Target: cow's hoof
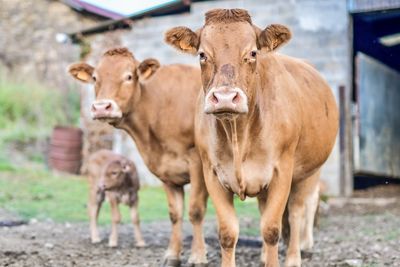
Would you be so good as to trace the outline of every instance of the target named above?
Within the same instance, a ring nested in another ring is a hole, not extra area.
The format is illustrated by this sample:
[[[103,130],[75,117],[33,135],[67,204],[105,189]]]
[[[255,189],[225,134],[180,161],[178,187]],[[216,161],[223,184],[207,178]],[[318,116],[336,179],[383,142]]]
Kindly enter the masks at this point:
[[[144,242],[137,242],[135,246],[139,248],[142,248],[147,247],[147,244]]]
[[[163,266],[164,267],[180,267],[181,265],[181,261],[178,259],[165,259]]]
[[[117,243],[115,242],[109,242],[108,245],[110,248],[116,248],[117,247]]]
[[[208,267],[208,263],[192,263],[188,265],[191,267]]]
[[[101,239],[99,238],[95,238],[91,239],[91,241],[92,244],[97,244],[101,243]]]
[[[287,267],[301,267],[301,259],[295,258],[290,258],[288,259],[287,259],[284,266]]]

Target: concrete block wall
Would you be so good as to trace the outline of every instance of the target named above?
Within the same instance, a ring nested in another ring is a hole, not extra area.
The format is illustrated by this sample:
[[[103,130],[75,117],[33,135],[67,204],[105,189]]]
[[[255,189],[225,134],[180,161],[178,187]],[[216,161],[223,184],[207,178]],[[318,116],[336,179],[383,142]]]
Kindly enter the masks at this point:
[[[213,1],[201,2],[192,4],[191,13],[143,19],[134,23],[131,31],[126,32],[121,35],[121,43],[131,49],[136,57],[140,60],[150,57],[156,57],[162,64],[179,63],[198,65],[198,59],[192,56],[179,53],[164,43],[163,38],[164,32],[172,27],[181,25],[196,29],[203,25],[205,12],[214,8],[243,8],[248,10],[252,16],[254,24],[262,28],[272,23],[278,23],[286,25],[292,30],[293,38],[280,52],[289,55],[302,58],[313,64],[322,74],[331,86],[335,95],[338,96],[338,85],[344,85],[350,89],[351,81],[351,49],[349,19],[345,0],[290,0],[286,1],[266,0],[227,0],[225,1]],[[322,178],[326,182],[329,193],[335,195],[339,193],[339,165],[339,150],[337,144],[334,151],[323,169]]]

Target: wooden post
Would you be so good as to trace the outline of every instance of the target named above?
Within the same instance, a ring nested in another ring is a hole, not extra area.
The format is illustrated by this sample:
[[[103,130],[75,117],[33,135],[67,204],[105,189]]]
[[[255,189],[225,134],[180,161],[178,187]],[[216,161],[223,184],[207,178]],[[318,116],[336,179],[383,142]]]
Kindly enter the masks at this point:
[[[352,143],[352,118],[351,107],[350,94],[346,91],[346,87],[342,85],[343,86],[339,86],[339,96],[340,126],[339,130],[340,158],[340,194],[344,196],[350,196],[353,191],[353,167],[352,150],[353,152]]]

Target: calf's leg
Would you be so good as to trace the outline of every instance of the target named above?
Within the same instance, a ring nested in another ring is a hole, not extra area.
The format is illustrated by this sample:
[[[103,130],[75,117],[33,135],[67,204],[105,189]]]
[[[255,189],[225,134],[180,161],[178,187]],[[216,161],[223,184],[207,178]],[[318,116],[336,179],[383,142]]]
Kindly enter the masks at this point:
[[[98,230],[97,226],[97,222],[100,209],[102,204],[104,200],[104,197],[102,193],[98,192],[95,188],[91,188],[89,194],[88,207],[88,211],[90,222],[90,229],[91,241],[93,244],[98,243],[101,241]]]
[[[180,266],[180,254],[182,247],[182,223],[183,219],[184,199],[184,194],[183,187],[179,186],[171,185],[163,183],[167,198],[170,218],[172,225],[172,230],[169,245],[167,250],[165,256],[164,266]]]
[[[208,193],[205,185],[201,163],[200,159],[198,155],[193,155],[190,164],[190,174],[191,184],[189,204],[189,218],[191,223],[193,227],[193,237],[191,250],[191,254],[189,259],[189,263],[193,266],[204,266],[207,264],[206,249],[203,232],[203,221],[206,210],[207,205]]]
[[[221,262],[221,267],[235,267],[235,251],[239,233],[239,223],[235,211],[233,203],[233,194],[224,189],[217,178],[214,174],[211,167],[205,165],[204,169],[205,179],[207,188],[216,210],[218,225],[218,231],[222,257]]]
[[[136,242],[136,246],[141,247],[145,247],[146,245],[146,244],[142,236],[142,234],[140,228],[140,221],[138,211],[137,209],[138,205],[138,200],[136,200],[136,201],[130,208],[131,218],[133,225],[135,238]]]
[[[115,198],[111,197],[109,199],[111,210],[112,220],[112,224],[111,233],[109,237],[109,244],[108,242],[109,247],[116,247],[118,244],[118,231],[117,233],[118,224],[119,224],[121,220],[121,216],[118,205],[118,201]]]

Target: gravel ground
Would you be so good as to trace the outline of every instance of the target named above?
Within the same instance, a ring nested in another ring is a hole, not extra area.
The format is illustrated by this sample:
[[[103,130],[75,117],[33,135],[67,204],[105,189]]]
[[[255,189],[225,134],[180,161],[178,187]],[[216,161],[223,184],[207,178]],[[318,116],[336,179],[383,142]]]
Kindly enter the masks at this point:
[[[170,225],[168,221],[141,225],[148,245],[146,248],[134,248],[132,229],[130,225],[120,225],[120,246],[116,248],[107,248],[107,236],[109,232],[109,227],[102,227],[103,242],[97,245],[92,245],[89,239],[88,224],[60,224],[49,221],[45,222],[38,222],[32,221],[25,225],[10,227],[0,227],[0,266],[96,266],[161,266],[161,259],[168,242]],[[328,204],[323,205],[319,225],[315,230],[315,245],[313,251],[304,253],[303,266],[400,266],[400,203],[400,193],[381,200],[378,204],[372,202],[370,196],[377,197],[371,193],[358,195],[356,199],[345,200],[341,199],[331,199]],[[247,237],[241,235],[236,254],[237,260],[237,266],[259,266],[260,249],[261,243],[259,237]],[[206,239],[208,247],[209,266],[219,266],[220,255],[218,242],[216,238],[216,228],[214,220],[208,220],[205,227]],[[184,242],[183,267],[187,261],[191,239],[190,226],[187,222],[184,226]],[[258,221],[242,219],[247,227],[258,228]],[[0,215],[0,221],[17,219],[2,211]],[[283,259],[284,247],[281,243],[280,253]]]

